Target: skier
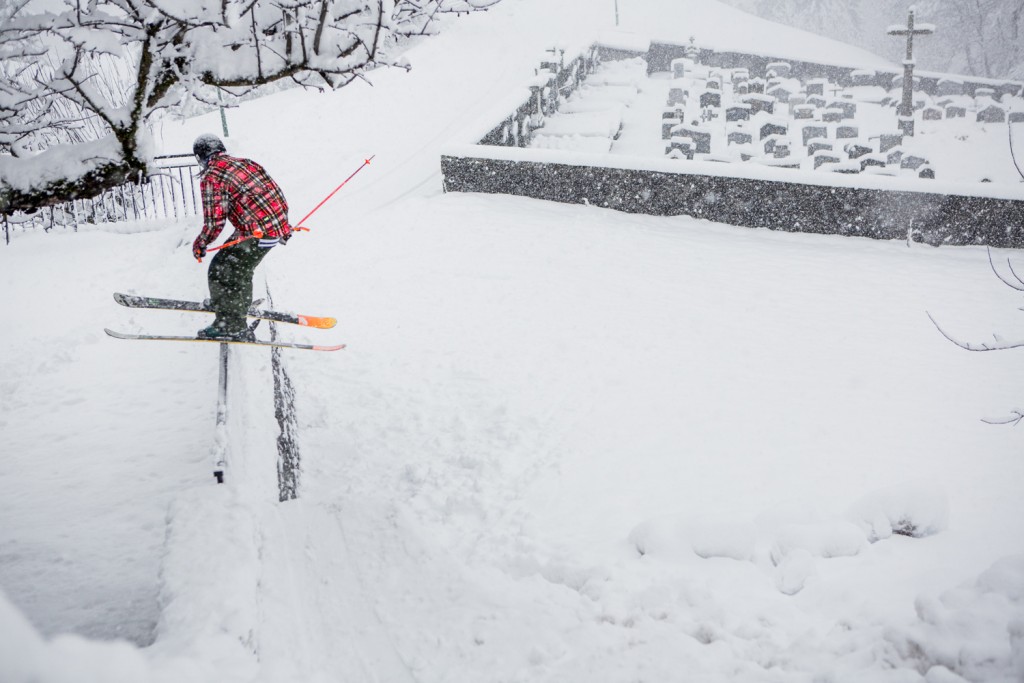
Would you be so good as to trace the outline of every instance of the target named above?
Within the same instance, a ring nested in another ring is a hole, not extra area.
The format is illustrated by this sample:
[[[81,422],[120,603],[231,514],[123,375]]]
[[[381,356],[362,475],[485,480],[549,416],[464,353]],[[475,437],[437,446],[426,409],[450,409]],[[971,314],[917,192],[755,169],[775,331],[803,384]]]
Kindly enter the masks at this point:
[[[210,306],[216,314],[213,324],[199,331],[198,338],[253,341],[256,337],[246,324],[246,313],[252,303],[253,276],[255,269],[272,247],[287,241],[293,231],[288,221],[288,205],[280,187],[260,165],[248,159],[229,156],[221,139],[212,134],[204,134],[195,139],[193,151],[202,168],[201,192],[205,224],[193,244],[193,254],[197,260],[202,259],[208,246],[222,233],[226,220],[230,220],[236,231],[228,241],[243,240],[232,245],[221,248],[211,261],[208,271]]]

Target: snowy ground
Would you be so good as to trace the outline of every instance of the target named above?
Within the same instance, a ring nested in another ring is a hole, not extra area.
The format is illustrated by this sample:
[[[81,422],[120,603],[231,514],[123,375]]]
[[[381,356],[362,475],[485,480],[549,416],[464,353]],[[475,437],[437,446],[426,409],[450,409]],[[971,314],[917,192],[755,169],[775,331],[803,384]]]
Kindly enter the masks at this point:
[[[194,225],[137,226],[140,231],[18,235],[0,254],[6,352],[0,373],[0,416],[5,462],[0,483],[0,680],[202,681],[627,681],[644,680],[771,681],[1016,681],[1024,674],[1024,467],[1017,428],[983,424],[1019,408],[1020,352],[969,354],[939,336],[926,311],[963,339],[1024,338],[1019,295],[995,280],[983,250],[748,230],[681,218],[652,218],[508,197],[439,194],[438,151],[494,115],[493,102],[528,77],[544,44],[601,28],[577,22],[578,8],[521,0],[457,23],[411,52],[412,74],[386,73],[333,95],[285,92],[230,112],[232,150],[261,159],[280,180],[299,216],[374,152],[375,162],[309,222],[314,232],[273,253],[262,270],[280,308],[339,317],[333,332],[285,330],[289,338],[339,339],[349,348],[336,354],[291,353],[285,358],[296,386],[304,468],[300,500],[276,504],[269,355],[251,348],[233,352],[231,483],[217,488],[208,473],[217,355],[209,345],[133,344],[104,337],[102,326],[175,332],[199,329],[203,317],[119,309],[108,296],[116,289],[187,298],[204,294],[204,274],[188,254]],[[213,116],[163,127],[163,143],[173,152],[218,123]],[[911,523],[919,538],[892,533]]]

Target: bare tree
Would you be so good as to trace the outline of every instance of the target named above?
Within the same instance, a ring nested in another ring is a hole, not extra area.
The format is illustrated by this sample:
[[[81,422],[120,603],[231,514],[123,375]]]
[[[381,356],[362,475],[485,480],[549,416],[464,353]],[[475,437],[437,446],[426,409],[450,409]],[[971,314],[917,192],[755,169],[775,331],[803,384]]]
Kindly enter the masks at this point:
[[[288,79],[300,85],[337,89],[379,66],[394,65],[388,51],[400,37],[429,33],[442,15],[486,9],[500,0],[165,0],[60,0],[62,10],[36,11],[31,0],[0,0],[0,181],[0,213],[33,210],[67,200],[89,197],[146,173],[152,156],[147,123],[162,112],[179,108],[192,98],[213,104],[219,91],[232,98],[259,86]],[[114,94],[101,76],[103,59],[116,59],[131,65],[130,76]],[[86,139],[71,132],[96,124],[104,133],[97,139]]]

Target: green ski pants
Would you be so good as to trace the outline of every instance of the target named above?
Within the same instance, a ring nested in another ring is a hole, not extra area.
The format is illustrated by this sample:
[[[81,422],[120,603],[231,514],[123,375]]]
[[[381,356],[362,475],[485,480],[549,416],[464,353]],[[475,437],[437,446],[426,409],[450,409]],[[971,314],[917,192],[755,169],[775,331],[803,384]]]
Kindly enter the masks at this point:
[[[208,272],[208,279],[211,298],[211,307],[216,315],[213,325],[233,333],[246,328],[246,314],[252,302],[254,270],[271,249],[258,247],[258,240],[250,239],[221,250],[213,257]]]

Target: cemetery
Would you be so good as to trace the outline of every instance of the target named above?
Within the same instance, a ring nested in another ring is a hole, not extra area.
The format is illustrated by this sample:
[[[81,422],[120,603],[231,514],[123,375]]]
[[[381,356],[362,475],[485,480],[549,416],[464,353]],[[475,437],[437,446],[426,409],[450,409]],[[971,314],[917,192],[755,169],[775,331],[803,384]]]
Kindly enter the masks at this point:
[[[814,64],[759,55],[720,54],[691,44],[649,45],[647,51],[593,45],[567,60],[565,50],[554,50],[538,70],[529,101],[481,140],[481,144],[521,149],[502,154],[482,146],[444,158],[446,189],[522,193],[563,201],[596,203],[572,169],[586,168],[583,177],[613,185],[624,172],[641,189],[638,195],[625,185],[597,203],[634,212],[697,215],[753,227],[776,227],[770,215],[784,215],[777,204],[792,200],[791,214],[807,216],[794,229],[899,238],[907,222],[915,222],[938,243],[1024,244],[1024,183],[1010,150],[1014,123],[1024,122],[1024,84],[966,78],[948,74],[915,74],[909,58],[902,71]],[[870,226],[861,218],[847,221],[840,216],[848,203],[891,207],[895,214],[878,214]],[[494,174],[493,169],[527,161],[545,178]],[[929,26],[914,28],[912,15],[907,29],[892,27],[889,33],[907,41],[909,55],[913,36],[932,32]],[[748,205],[745,211],[730,210],[728,219],[712,205],[719,200],[742,196]],[[804,207],[820,207],[834,198],[841,187],[847,202],[828,217]],[[569,162],[559,173],[575,175],[572,182],[553,182],[545,163]],[[750,180],[773,196],[774,209],[765,209],[750,189]],[[693,192],[659,193],[675,186],[713,188],[695,204]],[[490,176],[476,180],[470,169],[489,157]],[[969,214],[980,210],[989,226],[967,225]],[[1024,156],[1024,126],[1019,126],[1018,156]],[[905,213],[912,205],[921,215]]]

